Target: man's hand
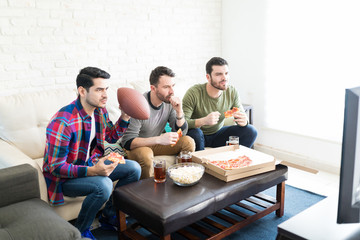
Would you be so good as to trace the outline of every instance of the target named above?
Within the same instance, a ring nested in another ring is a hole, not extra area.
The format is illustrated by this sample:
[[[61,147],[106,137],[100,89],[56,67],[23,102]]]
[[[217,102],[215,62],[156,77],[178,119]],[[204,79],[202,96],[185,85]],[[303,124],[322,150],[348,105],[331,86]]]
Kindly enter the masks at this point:
[[[169,145],[176,144],[176,142],[178,138],[178,133],[174,132],[169,132],[165,133],[159,136],[158,139],[157,144],[164,145]]]
[[[121,108],[120,104],[119,107],[120,111],[121,109],[121,114],[120,118],[126,121],[129,121],[131,117],[124,112]]]
[[[204,124],[202,125],[214,125],[218,123],[219,119],[219,118],[221,115],[220,113],[216,111],[217,112],[212,112],[205,117],[204,120]]]
[[[182,113],[182,102],[179,97],[172,96],[170,99],[170,103],[175,111],[178,113]]]
[[[107,165],[103,162],[107,159],[108,156],[103,156],[105,157],[101,157],[95,165],[91,167],[88,167],[88,170],[87,175],[90,176],[108,176],[111,174],[118,164],[116,163],[114,163]]]
[[[185,117],[182,108],[182,100],[181,102],[180,98],[172,96],[170,99],[170,103],[175,111],[176,111],[176,125],[180,127],[185,123]]]
[[[238,111],[234,113],[233,112],[233,116],[236,123],[240,126],[246,126],[248,123],[247,114],[244,112]]]

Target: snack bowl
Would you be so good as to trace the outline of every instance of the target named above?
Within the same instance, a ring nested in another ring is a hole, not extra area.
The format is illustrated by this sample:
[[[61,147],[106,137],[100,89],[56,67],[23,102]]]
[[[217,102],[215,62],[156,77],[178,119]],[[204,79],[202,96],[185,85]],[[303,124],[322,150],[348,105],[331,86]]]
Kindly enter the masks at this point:
[[[167,172],[169,176],[177,186],[191,186],[199,182],[203,175],[205,170],[204,166],[200,164],[187,162],[188,163],[183,163],[175,164],[171,166],[167,169]]]

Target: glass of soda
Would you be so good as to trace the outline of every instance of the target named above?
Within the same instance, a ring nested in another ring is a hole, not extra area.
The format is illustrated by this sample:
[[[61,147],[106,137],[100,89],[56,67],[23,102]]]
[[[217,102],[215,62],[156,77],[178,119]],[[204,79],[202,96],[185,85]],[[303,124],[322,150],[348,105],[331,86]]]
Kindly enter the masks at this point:
[[[178,162],[179,163],[192,162],[192,152],[188,151],[182,151],[179,153]]]
[[[154,171],[154,181],[157,183],[161,183],[166,181],[166,161],[163,159],[154,159],[153,163]]]
[[[229,145],[239,145],[239,137],[237,136],[229,136],[228,146]]]

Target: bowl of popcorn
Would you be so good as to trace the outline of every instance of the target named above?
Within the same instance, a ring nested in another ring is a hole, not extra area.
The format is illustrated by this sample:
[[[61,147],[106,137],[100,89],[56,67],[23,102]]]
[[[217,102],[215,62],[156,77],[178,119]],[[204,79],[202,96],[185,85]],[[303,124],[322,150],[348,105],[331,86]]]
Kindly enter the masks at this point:
[[[191,186],[199,182],[201,178],[203,175],[205,168],[201,164],[186,162],[188,163],[181,163],[170,166],[167,170],[169,176],[177,186]]]

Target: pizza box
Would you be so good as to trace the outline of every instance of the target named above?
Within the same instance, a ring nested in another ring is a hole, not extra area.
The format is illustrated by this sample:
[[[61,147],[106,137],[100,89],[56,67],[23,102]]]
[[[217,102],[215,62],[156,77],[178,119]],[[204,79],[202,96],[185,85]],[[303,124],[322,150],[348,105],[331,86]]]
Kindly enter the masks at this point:
[[[231,145],[233,146],[228,146],[208,149],[206,150],[194,152],[192,156],[194,162],[202,164],[205,168],[206,172],[224,181],[230,181],[258,174],[265,172],[275,170],[275,158],[272,156],[240,145]],[[248,157],[253,161],[249,166],[236,169],[225,170],[209,162],[211,160],[227,160],[231,159],[236,158],[244,155]]]
[[[227,182],[243,178],[255,175],[266,172],[270,171],[275,170],[275,166],[271,166],[269,167],[265,167],[252,170],[242,173],[224,176],[207,168],[204,171],[211,175],[223,181]]]

